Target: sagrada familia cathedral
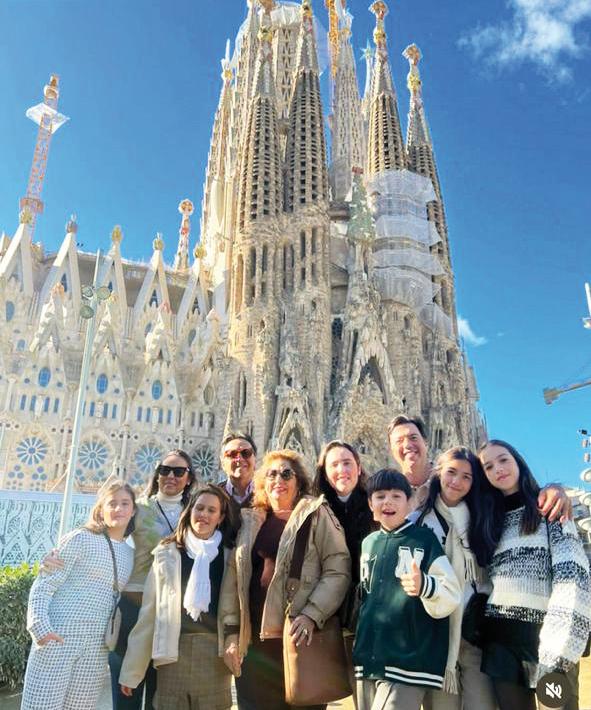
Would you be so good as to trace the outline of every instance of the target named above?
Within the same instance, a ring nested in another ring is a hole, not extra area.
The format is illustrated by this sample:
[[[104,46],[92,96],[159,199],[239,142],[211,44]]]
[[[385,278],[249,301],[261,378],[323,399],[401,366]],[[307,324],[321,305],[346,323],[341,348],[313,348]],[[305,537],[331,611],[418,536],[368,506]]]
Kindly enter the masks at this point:
[[[204,480],[218,478],[218,444],[227,430],[249,431],[261,450],[284,446],[301,451],[310,463],[325,440],[340,436],[358,447],[370,471],[387,461],[386,424],[399,411],[422,415],[427,424],[433,452],[457,443],[475,445],[483,430],[474,375],[459,344],[452,269],[444,206],[422,95],[418,47],[406,47],[410,101],[406,138],[402,129],[387,44],[385,2],[378,0],[369,7],[375,16],[374,46],[366,48],[365,92],[360,93],[353,50],[350,15],[343,0],[326,0],[329,31],[325,34],[310,1],[248,0],[245,20],[224,60],[220,98],[213,124],[198,243],[191,253],[191,201],[182,200],[178,249],[172,265],[164,262],[162,237],[157,234],[150,263],[138,263],[122,257],[122,230],[113,229],[109,251],[99,257],[76,248],[76,219],[69,221],[58,253],[49,253],[32,237],[41,196],[30,189],[23,200],[19,227],[12,237],[0,237],[0,488],[19,490],[59,490],[65,474],[82,363],[85,323],[79,316],[93,284],[109,297],[98,303],[76,476],[77,490],[92,491],[113,472],[138,485],[145,481],[164,452],[177,447],[189,450]],[[57,121],[58,79],[52,76],[39,111],[40,136],[53,130],[42,122]],[[326,46],[330,95],[329,106],[323,105],[319,78],[325,62],[318,45]],[[43,140],[33,163],[32,177],[44,177]]]

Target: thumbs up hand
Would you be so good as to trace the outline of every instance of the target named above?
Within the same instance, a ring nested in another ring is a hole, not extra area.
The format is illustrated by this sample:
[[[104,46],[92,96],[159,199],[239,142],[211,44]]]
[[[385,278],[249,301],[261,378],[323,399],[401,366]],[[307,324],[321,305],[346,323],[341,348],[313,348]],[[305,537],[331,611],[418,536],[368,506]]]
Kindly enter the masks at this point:
[[[410,573],[406,573],[401,576],[401,584],[406,594],[410,596],[418,596],[420,592],[422,584],[422,573],[414,557],[411,563],[411,569]]]

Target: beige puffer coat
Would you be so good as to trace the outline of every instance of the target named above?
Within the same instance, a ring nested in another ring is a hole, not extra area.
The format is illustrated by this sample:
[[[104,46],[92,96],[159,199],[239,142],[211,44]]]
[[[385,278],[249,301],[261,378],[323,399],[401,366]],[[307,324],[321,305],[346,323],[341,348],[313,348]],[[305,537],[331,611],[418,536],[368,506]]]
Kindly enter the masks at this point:
[[[313,619],[318,628],[322,628],[327,619],[337,612],[349,587],[351,576],[351,562],[342,527],[330,509],[323,496],[316,498],[308,496],[300,500],[290,517],[280,540],[274,574],[268,589],[262,617],[261,638],[282,638],[285,615],[288,611],[287,582],[297,532],[308,516],[314,515],[302,568],[301,583],[289,610],[289,616],[294,617],[302,613]],[[241,510],[242,524],[238,537],[235,554],[229,561],[226,580],[221,592],[219,612],[224,627],[240,626],[239,646],[241,655],[245,655],[252,637],[249,603],[249,589],[252,573],[252,551],[256,537],[266,518],[267,512],[259,508]]]

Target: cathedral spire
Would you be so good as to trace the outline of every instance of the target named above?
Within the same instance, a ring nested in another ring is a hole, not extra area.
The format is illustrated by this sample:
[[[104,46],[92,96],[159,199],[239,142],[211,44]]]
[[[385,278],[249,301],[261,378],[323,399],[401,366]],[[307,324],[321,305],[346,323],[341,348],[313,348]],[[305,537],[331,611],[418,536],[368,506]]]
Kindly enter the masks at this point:
[[[269,8],[270,2],[266,0],[266,11],[262,18],[259,33],[259,45],[257,63],[253,87],[253,94],[248,110],[240,175],[238,214],[238,229],[243,232],[249,224],[265,217],[278,217],[281,211],[281,201],[282,191],[280,138],[278,128],[272,60],[272,43],[273,33]]]
[[[301,0],[301,22],[297,48],[295,73],[289,111],[289,123],[286,152],[287,180],[285,209],[290,213],[295,207],[328,199],[328,182],[324,128],[324,121],[320,94],[319,75],[311,0]]]
[[[455,292],[449,246],[447,225],[440,183],[431,139],[422,98],[422,85],[418,68],[422,55],[416,44],[411,44],[404,50],[403,56],[409,60],[410,69],[407,82],[410,94],[410,102],[406,148],[407,152],[409,169],[431,179],[437,199],[427,203],[427,212],[429,220],[434,223],[441,241],[431,247],[431,252],[437,255],[441,261],[446,273],[435,277],[434,281],[439,290],[434,301],[452,321],[454,333],[457,333],[457,322],[455,306]]]
[[[407,142],[407,149],[412,145],[431,145],[431,140],[424,110],[422,98],[422,85],[418,65],[422,57],[421,51],[415,44],[411,44],[404,50],[403,55],[409,62],[409,72],[407,78],[407,84],[410,94],[410,107],[408,119]]]
[[[343,9],[341,13],[341,27],[339,35],[339,50],[334,82],[333,99],[333,113],[331,118],[332,140],[332,149],[331,153],[335,198],[340,199],[346,197],[351,185],[351,172],[353,168],[364,168],[366,152],[361,99],[359,93],[355,63],[350,39],[352,16]],[[341,0],[336,0],[340,4]]]
[[[249,102],[252,92],[253,76],[256,68],[258,41],[257,37],[259,24],[258,13],[258,0],[248,0],[248,11],[246,20],[243,26],[240,45],[236,47],[233,62],[235,69],[235,77],[230,109],[231,119],[231,126],[229,140],[229,148],[232,171],[239,168],[239,153],[242,145],[243,133],[248,111]]]
[[[188,199],[183,199],[178,206],[178,211],[182,216],[181,225],[179,229],[179,240],[176,254],[174,262],[174,269],[177,271],[186,271],[189,267],[189,241],[191,229],[190,218],[194,211],[193,203]]]
[[[365,61],[366,67],[365,85],[362,102],[363,118],[367,123],[369,116],[369,107],[371,99],[371,87],[373,71],[373,63],[375,52],[368,39],[366,46],[362,51],[362,57]]]
[[[407,84],[410,94],[410,100],[406,146],[409,169],[430,178],[440,203],[441,203],[441,190],[433,151],[433,147],[423,102],[422,93],[422,85],[418,65],[422,57],[422,53],[416,44],[411,44],[404,50],[403,55],[409,62],[409,72],[407,78]],[[441,215],[438,219],[438,230],[442,237],[446,239],[442,204],[441,207]]]
[[[225,56],[221,61],[222,69],[222,85],[220,97],[213,124],[205,182],[203,191],[201,227],[202,241],[212,247],[211,252],[215,251],[216,240],[221,234],[223,227],[223,213],[225,196],[227,167],[230,161],[229,146],[232,88],[233,73],[231,68],[230,53],[230,41],[227,40]],[[187,258],[189,253],[187,243]]]
[[[376,47],[376,55],[373,71],[369,110],[369,134],[367,164],[367,172],[369,176],[383,170],[402,169],[406,166],[405,154],[395,91],[389,63],[384,19],[388,12],[387,4],[382,0],[376,0],[369,8],[376,17],[376,26],[374,32],[374,40]]]

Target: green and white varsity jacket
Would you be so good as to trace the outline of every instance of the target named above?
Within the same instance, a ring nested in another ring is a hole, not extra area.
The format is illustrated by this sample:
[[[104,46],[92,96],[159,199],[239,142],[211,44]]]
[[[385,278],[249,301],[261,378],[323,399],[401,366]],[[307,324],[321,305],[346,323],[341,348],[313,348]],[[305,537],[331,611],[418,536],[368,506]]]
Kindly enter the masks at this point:
[[[433,532],[407,521],[394,531],[380,530],[369,535],[362,543],[361,563],[361,603],[353,657],[356,679],[384,679],[394,683],[441,688],[443,684],[449,641],[449,616],[461,602],[461,588],[450,564]],[[402,588],[400,576],[411,571],[411,562],[414,557],[423,575],[421,593],[416,597],[408,596]]]

